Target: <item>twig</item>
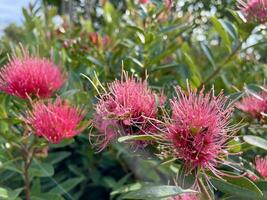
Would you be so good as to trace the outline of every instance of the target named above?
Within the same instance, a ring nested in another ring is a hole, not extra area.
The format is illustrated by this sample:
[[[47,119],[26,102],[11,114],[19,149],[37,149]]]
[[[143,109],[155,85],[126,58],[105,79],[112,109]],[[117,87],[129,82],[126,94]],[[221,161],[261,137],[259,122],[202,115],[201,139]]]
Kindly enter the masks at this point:
[[[240,42],[238,46],[233,50],[235,51],[230,52],[232,53],[228,55],[226,59],[222,62],[204,82],[202,82],[201,87],[211,81],[222,69],[230,60],[234,57],[241,47],[243,43],[244,42]]]
[[[200,188],[201,192],[203,196],[206,200],[213,200],[213,199],[207,190],[206,187],[200,178],[197,178],[197,181]]]
[[[24,165],[23,174],[24,180],[25,194],[26,200],[30,200],[31,196],[30,198],[31,183],[29,175],[29,169],[35,154],[36,150],[34,147],[30,148],[29,148],[26,146],[22,145],[22,148],[24,160]]]
[[[250,35],[249,35],[245,37],[243,41],[239,42],[238,46],[226,57],[224,61],[220,64],[219,65],[216,69],[206,80],[202,82],[201,87],[211,81],[222,69],[236,54],[240,49],[242,46],[242,45],[247,39]]]

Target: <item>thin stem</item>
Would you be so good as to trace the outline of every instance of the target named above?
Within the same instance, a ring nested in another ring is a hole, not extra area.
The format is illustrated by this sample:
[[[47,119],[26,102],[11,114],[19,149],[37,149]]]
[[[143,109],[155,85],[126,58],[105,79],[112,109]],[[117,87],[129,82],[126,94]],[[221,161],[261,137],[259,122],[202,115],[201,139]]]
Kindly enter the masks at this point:
[[[30,200],[30,180],[28,170],[27,164],[25,162],[24,176],[25,190],[26,200]]]
[[[226,57],[224,61],[220,64],[219,65],[213,72],[206,80],[202,82],[201,86],[205,85],[206,84],[212,80],[222,69],[230,60],[231,62],[231,60],[238,52],[242,46],[243,42],[245,42],[249,36],[249,34],[243,41],[239,42],[238,46]]]
[[[228,55],[226,59],[214,70],[216,71],[212,71],[214,72],[203,82],[202,83],[201,85],[204,85],[211,81],[222,69],[236,54],[238,52],[242,45],[242,43],[241,41],[237,47],[236,47],[232,53]]]
[[[203,196],[206,200],[213,200],[213,199],[208,191],[206,187],[200,178],[197,178],[197,181],[200,189]]]
[[[24,154],[24,168],[23,172],[24,180],[25,194],[26,200],[30,200],[31,181],[30,180],[29,173],[29,169],[35,154],[36,150],[35,148],[28,148],[28,147],[23,145],[22,149]]]

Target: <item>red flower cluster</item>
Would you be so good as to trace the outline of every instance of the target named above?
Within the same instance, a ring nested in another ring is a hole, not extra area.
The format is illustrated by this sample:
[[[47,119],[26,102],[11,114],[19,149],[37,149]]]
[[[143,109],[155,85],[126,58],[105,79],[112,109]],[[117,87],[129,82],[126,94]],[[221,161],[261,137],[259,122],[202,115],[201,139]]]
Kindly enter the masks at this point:
[[[139,3],[142,4],[146,4],[150,1],[148,0],[139,0]]]
[[[104,47],[104,48],[110,45],[111,45],[112,41],[111,37],[106,35],[102,37],[97,33],[95,32],[93,32],[89,34],[89,38],[91,43],[96,46]]]
[[[21,98],[26,98],[29,96],[33,96],[41,98],[48,98],[52,95],[54,91],[58,90],[63,84],[64,78],[59,69],[59,68],[50,61],[46,59],[37,58],[26,56],[21,59],[15,57],[5,66],[1,69],[0,74],[0,90],[1,90],[9,94],[17,96]]]
[[[153,120],[156,116],[157,112],[157,101],[156,94],[151,91],[148,87],[146,81],[136,80],[125,75],[125,80],[117,81],[110,84],[106,93],[101,96],[99,101],[96,107],[96,113],[94,119],[94,125],[104,136],[102,143],[101,148],[103,148],[112,140],[120,136],[129,135],[135,135],[152,134],[153,131],[155,131],[155,124]],[[159,103],[163,103],[164,97],[159,97]]]
[[[265,93],[260,93],[260,94],[243,98],[242,101],[237,103],[236,106],[239,109],[251,115],[252,117],[260,120],[263,116],[262,114],[265,113],[267,113],[267,94]]]
[[[266,21],[267,19],[267,0],[238,0],[239,6],[242,12],[248,21],[260,22],[261,23]]]
[[[256,169],[262,177],[266,180],[267,180],[267,157],[264,158],[256,157],[255,161],[256,167]]]
[[[33,105],[33,110],[27,114],[26,122],[30,124],[35,134],[39,136],[43,137],[53,143],[59,143],[62,139],[67,138],[71,138],[80,133],[82,131],[78,127],[79,123],[80,123],[84,116],[81,111],[77,108],[72,107],[67,103],[58,98],[55,102],[49,101],[46,105],[42,100]]]
[[[178,87],[177,92],[178,98],[173,99],[171,102],[172,110],[172,114],[168,128],[166,139],[170,144],[171,152],[172,150],[175,156],[184,161],[185,166],[189,172],[195,169],[195,168],[208,169],[214,173],[220,175],[220,172],[215,168],[218,164],[223,163],[225,164],[224,158],[228,155],[226,142],[228,142],[234,130],[235,129],[228,127],[233,108],[227,106],[227,99],[220,94],[218,97],[214,96],[212,91],[206,94],[204,94],[202,89],[199,94],[195,91],[188,89],[187,93]]]

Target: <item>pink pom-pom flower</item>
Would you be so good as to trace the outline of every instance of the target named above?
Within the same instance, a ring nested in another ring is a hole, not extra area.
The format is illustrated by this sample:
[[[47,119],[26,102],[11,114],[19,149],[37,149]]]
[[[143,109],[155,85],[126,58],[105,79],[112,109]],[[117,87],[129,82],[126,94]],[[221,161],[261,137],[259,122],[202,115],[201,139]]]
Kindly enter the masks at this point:
[[[49,60],[42,58],[31,57],[27,55],[23,58],[19,58],[15,57],[6,65],[0,70],[0,90],[9,94],[17,96],[24,99],[31,96],[42,98],[48,98],[52,95],[54,91],[58,90],[63,84],[64,78],[59,68]]]
[[[169,198],[167,199],[170,200],[199,200],[198,196],[196,194],[192,194],[188,193],[190,194],[184,193],[186,194],[181,194],[181,195]]]
[[[146,4],[151,0],[139,0],[138,2],[141,4]]]
[[[108,86],[108,90],[105,94],[101,95],[99,101],[96,106],[96,111],[93,122],[94,125],[98,130],[101,134],[100,145],[100,149],[105,148],[108,143],[117,138],[121,136],[132,135],[139,135],[150,134],[156,130],[156,124],[154,120],[158,111],[157,104],[162,104],[166,98],[162,95],[158,96],[149,89],[146,81],[138,80],[132,77],[130,79],[126,74],[121,81],[115,81]]]
[[[29,112],[26,118],[26,122],[32,127],[32,131],[38,136],[43,137],[49,141],[49,142],[57,144],[64,138],[71,138],[78,134],[82,131],[82,128],[79,128],[79,125],[84,116],[83,112],[79,109],[71,106],[66,102],[58,98],[53,103],[50,99],[47,103],[40,101],[34,104],[33,105],[32,111]]]
[[[258,119],[259,120],[262,118],[264,113],[267,113],[267,94],[265,93],[261,93],[257,95],[248,96],[242,99],[240,102],[236,103],[236,107],[244,112],[248,113],[250,115],[254,118]]]
[[[229,155],[227,142],[233,137],[237,127],[229,126],[233,108],[229,105],[227,98],[221,93],[217,96],[213,95],[213,90],[208,93],[204,94],[203,88],[199,93],[197,91],[193,91],[189,88],[187,92],[182,90],[179,86],[176,90],[178,97],[171,100],[172,115],[168,122],[167,129],[166,139],[169,145],[171,155],[181,160],[184,164],[186,171],[191,172],[196,169],[203,170],[201,171],[209,170],[219,176],[224,174],[215,168],[220,164],[230,165],[231,163],[224,159]]]
[[[267,180],[267,157],[262,158],[260,157],[256,157],[255,161],[256,169],[261,176],[266,180]]]
[[[241,11],[248,21],[253,22],[257,22],[262,23],[266,21],[267,19],[267,0],[238,0],[239,8],[240,6]]]

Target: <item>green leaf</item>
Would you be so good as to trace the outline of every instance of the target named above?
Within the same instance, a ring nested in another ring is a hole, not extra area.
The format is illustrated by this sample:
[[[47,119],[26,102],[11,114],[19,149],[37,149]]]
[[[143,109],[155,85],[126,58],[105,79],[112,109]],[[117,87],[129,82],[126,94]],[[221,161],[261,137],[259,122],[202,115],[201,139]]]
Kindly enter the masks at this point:
[[[146,62],[146,66],[150,66],[159,62],[165,58],[169,56],[179,48],[180,44],[176,43],[171,43],[170,45],[166,47],[166,49],[162,51],[158,54],[150,58],[152,59],[147,63]]]
[[[208,45],[207,45],[202,42],[201,41],[200,46],[201,48],[211,64],[212,64],[212,66],[215,70],[216,66],[216,65],[211,51]]]
[[[139,40],[142,44],[145,44],[146,40],[145,42],[145,37],[143,33],[139,32],[136,32],[136,34]]]
[[[13,200],[17,199],[17,198],[21,192],[22,192],[23,188],[17,188],[19,189],[12,190],[8,190],[8,200]]]
[[[140,68],[144,68],[144,65],[137,59],[130,56],[127,58],[133,62],[133,63],[137,64]]]
[[[263,193],[263,197],[259,199],[262,200],[267,200],[267,181],[260,181],[255,184],[260,188],[258,189],[261,189]]]
[[[249,135],[247,135],[243,137],[244,141],[251,145],[261,148],[265,150],[267,150],[267,140],[264,139],[257,136]]]
[[[220,20],[219,20],[214,16],[210,18],[212,19],[211,20],[213,24],[216,31],[218,32],[222,39],[224,44],[227,48],[229,51],[230,53],[231,49],[231,42],[228,34],[224,27],[224,26]]]
[[[129,28],[135,31],[141,32],[143,35],[145,33],[143,29],[140,27],[133,25],[127,25],[127,28]]]
[[[237,34],[236,29],[233,25],[233,24],[228,21],[224,20],[220,20],[220,21],[222,24],[224,28],[228,33],[231,37],[232,39],[236,40],[238,39],[238,35]]]
[[[51,194],[47,193],[44,193],[40,194],[31,196],[31,200],[45,200],[49,199],[58,200],[64,200],[64,198],[59,196],[59,194]]]
[[[67,180],[62,183],[60,183],[60,187],[56,187],[49,191],[49,192],[59,194],[61,195],[64,194],[64,193],[69,191],[75,187],[85,179],[81,178],[72,178]]]
[[[185,24],[178,23],[178,24],[171,25],[166,27],[161,28],[160,33],[165,33],[170,32],[176,30],[178,30],[190,27],[191,25],[192,24],[188,25],[187,23]]]
[[[172,196],[179,195],[185,193],[191,193],[195,192],[195,191],[187,189],[185,190],[179,187],[173,186],[164,185],[162,186],[145,186],[138,190],[130,192],[121,198],[126,199],[152,199],[150,200],[157,198],[164,198]]]
[[[262,196],[263,194],[259,188],[251,181],[248,178],[244,177],[237,177],[235,178],[227,176],[223,176],[224,180],[213,177],[211,180],[212,183],[216,188],[225,193],[233,195],[237,197],[243,197],[247,198],[256,199]]]
[[[191,57],[186,53],[184,53],[185,58],[185,62],[189,65],[190,69],[190,70],[192,73],[193,74],[200,78],[201,77],[199,72],[198,69],[197,65],[195,63]]]
[[[29,170],[29,174],[33,177],[48,177],[53,176],[54,172],[54,169],[52,165],[48,163],[38,163],[36,160],[31,166]]]
[[[150,71],[150,73],[160,70],[168,69],[178,67],[182,66],[180,65],[182,64],[173,63],[169,63],[171,64],[157,65],[152,67]]]
[[[201,81],[201,77],[198,67],[195,63],[193,59],[186,53],[184,53],[185,59],[186,64],[187,64],[190,69],[191,75],[191,80],[195,83],[193,84],[197,87],[200,85]]]
[[[256,84],[249,84],[245,86],[245,89],[249,91],[250,92],[255,93],[259,93],[263,91],[264,89],[265,91],[264,87],[261,86]]]
[[[17,199],[17,198],[23,189],[24,188],[19,188],[14,190],[2,188],[0,188],[0,199],[14,200]]]
[[[107,23],[112,23],[112,19],[113,20],[115,16],[114,16],[116,12],[113,6],[110,2],[106,2],[104,6],[104,17]]]
[[[97,66],[102,67],[104,66],[100,61],[93,57],[88,55],[87,57],[86,55],[86,59]]]
[[[118,138],[118,142],[121,142],[119,143],[124,142],[130,140],[135,140],[148,141],[152,141],[158,139],[154,136],[150,135],[128,135],[130,136],[125,136]]]
[[[65,139],[63,140],[58,144],[50,144],[49,146],[53,148],[61,148],[67,146],[71,144],[75,141],[72,137],[72,139],[67,138],[69,139]]]
[[[6,189],[2,188],[0,188],[0,199],[8,199],[8,191]]]
[[[110,195],[112,196],[125,193],[132,191],[135,191],[141,188],[142,187],[141,183],[133,183],[135,184],[131,184],[125,185],[116,190],[113,190]]]
[[[60,152],[55,152],[49,153],[49,155],[47,159],[46,158],[46,162],[51,164],[53,165],[63,160],[68,157],[71,153],[66,151],[62,151]]]

